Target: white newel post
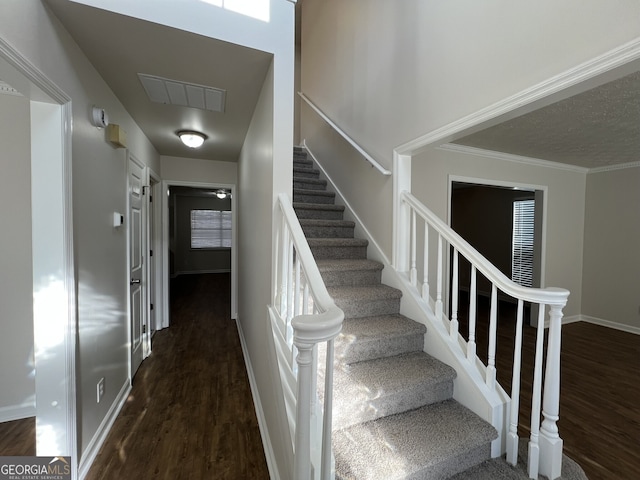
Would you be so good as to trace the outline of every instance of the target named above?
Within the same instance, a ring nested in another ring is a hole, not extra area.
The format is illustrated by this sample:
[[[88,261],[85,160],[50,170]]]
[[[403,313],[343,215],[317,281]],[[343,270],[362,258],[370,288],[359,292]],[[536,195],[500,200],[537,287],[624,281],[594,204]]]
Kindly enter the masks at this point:
[[[400,272],[409,272],[409,254],[407,241],[410,225],[410,211],[408,206],[402,199],[402,193],[411,191],[411,156],[394,152],[392,177],[393,181],[393,213],[394,217],[393,248],[392,262],[395,269]]]
[[[313,348],[312,344],[300,342],[294,339],[294,343],[298,350],[298,354],[296,358],[298,367],[297,390],[297,405],[296,418],[294,464],[294,478],[302,480],[311,480],[310,433],[312,372],[311,370],[313,358],[312,352]]]
[[[542,414],[543,418],[539,436],[540,452],[540,474],[547,476],[551,480],[561,477],[563,442],[559,435],[557,424],[559,417],[560,371],[561,323],[563,314],[561,305],[550,305],[550,323],[548,335],[548,350],[545,377]]]

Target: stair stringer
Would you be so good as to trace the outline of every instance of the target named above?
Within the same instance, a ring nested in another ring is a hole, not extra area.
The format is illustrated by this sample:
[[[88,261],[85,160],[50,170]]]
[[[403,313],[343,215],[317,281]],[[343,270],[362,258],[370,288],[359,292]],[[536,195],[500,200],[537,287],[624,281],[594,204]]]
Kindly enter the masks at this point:
[[[491,454],[494,458],[503,455],[506,451],[506,436],[510,402],[510,398],[500,385],[496,383],[496,390],[492,392],[486,384],[486,367],[477,357],[473,363],[466,358],[466,342],[459,334],[457,341],[451,338],[448,329],[449,319],[443,315],[443,321],[438,321],[432,307],[419,296],[407,277],[393,268],[390,261],[326,171],[304,141],[302,145],[320,171],[320,177],[327,180],[327,189],[336,194],[335,203],[345,207],[344,219],[353,221],[355,225],[354,231],[357,237],[368,239],[367,257],[383,264],[382,283],[400,290],[402,294],[400,309],[401,314],[427,327],[423,351],[454,368],[457,373],[454,383],[454,399],[492,425],[498,431],[498,437],[491,443]]]

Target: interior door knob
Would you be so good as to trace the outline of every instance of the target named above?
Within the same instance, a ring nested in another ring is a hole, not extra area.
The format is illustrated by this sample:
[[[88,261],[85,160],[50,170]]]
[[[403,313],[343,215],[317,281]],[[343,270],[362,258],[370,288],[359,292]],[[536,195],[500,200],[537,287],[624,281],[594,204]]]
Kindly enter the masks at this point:
[[[139,284],[141,283],[141,280],[139,279],[131,279],[130,284],[130,285]]]

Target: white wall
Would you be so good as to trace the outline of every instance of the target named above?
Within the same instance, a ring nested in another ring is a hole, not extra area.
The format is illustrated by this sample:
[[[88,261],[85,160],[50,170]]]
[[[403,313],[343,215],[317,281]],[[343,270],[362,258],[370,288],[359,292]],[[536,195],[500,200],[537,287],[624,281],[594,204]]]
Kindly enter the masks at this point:
[[[2,225],[0,239],[0,317],[0,381],[3,386],[0,390],[0,422],[35,415],[35,392],[33,347],[34,341],[33,332],[31,222],[31,180],[30,143],[30,103],[27,97],[0,94],[0,153],[0,221]]]
[[[584,228],[586,176],[585,172],[559,169],[535,165],[530,165],[440,149],[431,149],[414,158],[412,165],[413,176],[412,191],[415,196],[445,221],[448,219],[449,199],[448,187],[450,176],[462,176],[489,181],[511,182],[515,184],[534,186],[537,190],[546,187],[545,205],[546,231],[542,234],[547,248],[543,251],[543,269],[542,286],[567,288],[571,292],[567,306],[564,310],[565,316],[580,315],[581,301],[582,279],[583,237]]]
[[[238,262],[239,274],[238,320],[250,358],[250,373],[255,379],[268,431],[269,438],[282,479],[290,478],[291,473],[288,467],[291,461],[290,452],[291,441],[288,437],[288,426],[280,424],[285,418],[276,358],[267,307],[271,303],[272,259],[272,228],[274,208],[273,200],[274,188],[267,180],[278,173],[277,160],[273,155],[273,138],[271,133],[274,126],[274,75],[273,66],[268,73],[241,152],[239,165],[238,220],[239,258]]]
[[[173,181],[184,182],[216,183],[233,185],[237,183],[237,171],[238,167],[237,163],[179,157],[165,156],[161,156],[161,175],[164,180],[169,182]]]
[[[370,153],[390,167],[393,148],[526,89],[640,36],[640,3],[628,1],[611,3],[598,0],[581,0],[524,2],[463,0],[455,2],[402,1],[374,0],[351,2],[339,0],[305,0],[302,6],[302,91]]]
[[[638,248],[640,241],[640,167],[636,167],[588,174],[586,186],[586,207],[584,238],[584,273],[582,307],[582,313],[595,321],[605,323],[612,322],[616,327],[640,333],[640,255]]]
[[[78,375],[77,392],[81,415],[78,434],[80,451],[85,451],[119,393],[129,382],[129,351],[128,347],[126,237],[125,229],[113,229],[111,222],[113,211],[126,212],[126,155],[124,150],[115,148],[106,141],[105,131],[92,126],[89,122],[91,107],[97,105],[106,109],[112,122],[121,125],[127,132],[129,148],[136,157],[159,171],[159,157],[150,143],[78,47],[57,20],[39,0],[8,0],[0,3],[0,31],[5,39],[72,99],[73,130],[72,141],[74,251],[77,276],[78,337],[79,349],[76,359]],[[100,404],[96,403],[96,382],[105,376],[105,395]]]

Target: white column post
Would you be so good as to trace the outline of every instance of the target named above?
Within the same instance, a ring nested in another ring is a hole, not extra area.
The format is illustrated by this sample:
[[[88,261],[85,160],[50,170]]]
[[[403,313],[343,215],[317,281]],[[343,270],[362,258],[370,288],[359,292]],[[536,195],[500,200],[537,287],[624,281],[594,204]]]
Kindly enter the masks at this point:
[[[550,323],[548,335],[548,347],[545,374],[542,414],[543,420],[540,430],[540,468],[539,473],[546,476],[551,480],[561,477],[563,442],[559,435],[557,424],[559,417],[560,371],[561,320],[563,315],[561,305],[550,305]]]
[[[298,366],[297,389],[297,399],[295,439],[294,448],[294,478],[302,480],[311,480],[311,472],[310,439],[311,398],[312,354],[313,345],[308,343],[304,343],[294,340],[294,343],[298,350],[298,354],[296,360]]]
[[[408,209],[401,200],[401,193],[411,191],[411,156],[400,154],[394,151],[393,166],[393,213],[394,217],[393,226],[394,230],[393,237],[392,265],[398,272],[407,272],[409,268],[408,260],[409,254],[405,237],[404,237],[409,230],[409,220]]]

